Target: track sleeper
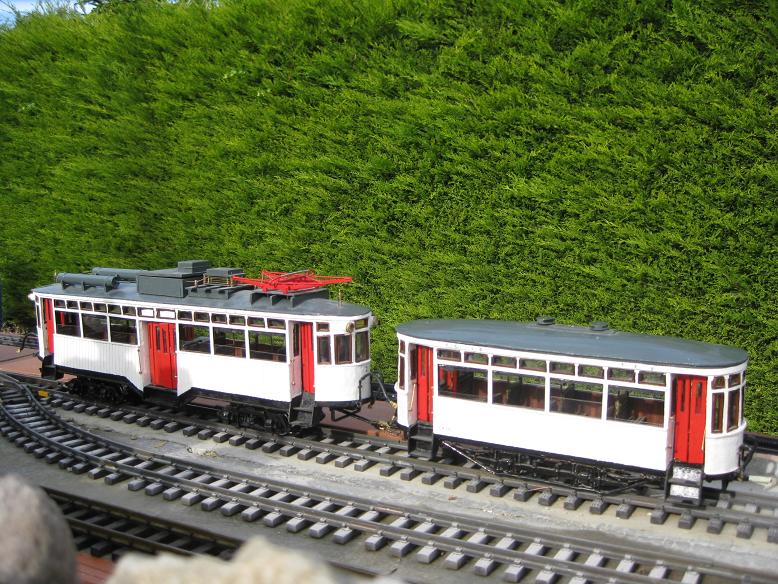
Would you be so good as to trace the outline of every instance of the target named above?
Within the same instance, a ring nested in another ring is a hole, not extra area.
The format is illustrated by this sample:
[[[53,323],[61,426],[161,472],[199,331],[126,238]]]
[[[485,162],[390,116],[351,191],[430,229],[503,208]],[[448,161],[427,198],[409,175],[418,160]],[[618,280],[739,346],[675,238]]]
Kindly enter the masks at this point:
[[[520,581],[526,576],[529,571],[527,567],[520,562],[511,564],[507,567],[503,575],[503,581],[515,583]]]
[[[491,558],[479,558],[474,565],[474,573],[479,576],[486,577],[490,575],[494,571],[498,565],[496,561]]]
[[[465,564],[469,557],[460,552],[455,551],[449,553],[446,557],[444,561],[444,568],[451,570],[459,570]]]

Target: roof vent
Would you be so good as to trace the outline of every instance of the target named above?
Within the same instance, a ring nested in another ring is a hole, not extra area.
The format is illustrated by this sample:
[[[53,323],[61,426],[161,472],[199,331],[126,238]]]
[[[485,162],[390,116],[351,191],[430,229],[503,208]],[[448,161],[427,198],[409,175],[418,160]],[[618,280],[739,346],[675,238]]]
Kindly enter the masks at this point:
[[[595,321],[590,324],[590,330],[598,332],[603,332],[609,330],[609,326],[607,322],[601,321]]]
[[[555,324],[555,318],[550,316],[538,316],[535,322],[539,325],[546,326]]]

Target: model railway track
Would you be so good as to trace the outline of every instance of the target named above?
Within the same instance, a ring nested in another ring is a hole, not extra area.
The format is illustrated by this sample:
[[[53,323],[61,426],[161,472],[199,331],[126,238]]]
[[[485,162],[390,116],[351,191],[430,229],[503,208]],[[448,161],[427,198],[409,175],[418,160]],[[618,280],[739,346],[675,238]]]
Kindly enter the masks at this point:
[[[37,348],[38,344],[37,335],[32,333],[21,335],[17,334],[3,333],[0,336],[0,345],[10,346],[22,348]]]
[[[734,525],[738,538],[751,538],[757,530],[766,530],[768,542],[778,543],[778,500],[775,496],[713,491],[703,507],[697,508],[668,503],[660,496],[643,496],[632,494],[606,495],[590,491],[497,476],[471,463],[456,465],[449,459],[426,461],[408,457],[404,444],[369,436],[351,434],[343,431],[326,430],[321,437],[303,438],[291,436],[280,436],[222,425],[212,419],[194,418],[157,407],[97,404],[59,391],[57,383],[14,374],[13,378],[26,383],[35,391],[48,391],[48,405],[104,418],[146,426],[171,433],[179,430],[185,435],[251,449],[261,448],[265,453],[307,460],[362,472],[378,464],[381,476],[396,476],[405,481],[417,480],[429,486],[442,480],[444,487],[451,489],[463,488],[472,494],[484,491],[495,497],[512,496],[514,500],[525,502],[533,499],[543,506],[553,506],[561,499],[565,509],[575,511],[588,502],[590,514],[603,514],[611,507],[615,507],[617,517],[627,520],[639,509],[650,512],[652,524],[662,524],[675,517],[679,529],[691,529],[699,521],[706,522],[706,531],[715,534],[722,533],[727,524]]]
[[[284,526],[289,533],[307,533],[311,538],[329,538],[338,545],[362,545],[365,550],[386,553],[400,557],[412,555],[421,563],[432,563],[452,570],[469,569],[482,576],[497,575],[510,582],[532,576],[536,582],[554,582],[563,577],[570,582],[737,582],[746,578],[753,582],[770,582],[771,574],[710,564],[692,565],[686,557],[665,551],[635,550],[619,544],[608,544],[583,537],[561,537],[555,533],[448,513],[424,512],[400,505],[389,505],[277,481],[260,480],[256,477],[163,456],[102,438],[69,424],[38,402],[29,388],[6,376],[0,376],[1,413],[0,432],[26,451],[71,472],[102,480],[109,485],[126,484],[129,489],[189,505],[198,505],[205,511],[219,510],[223,516],[239,516],[247,522],[260,521],[269,528]]]
[[[59,506],[73,533],[78,550],[89,550],[91,554],[100,557],[110,555],[114,561],[129,550],[149,554],[165,552],[188,556],[195,555],[208,555],[228,560],[243,541],[216,533],[109,504],[97,502],[55,489],[45,488],[48,495]]]

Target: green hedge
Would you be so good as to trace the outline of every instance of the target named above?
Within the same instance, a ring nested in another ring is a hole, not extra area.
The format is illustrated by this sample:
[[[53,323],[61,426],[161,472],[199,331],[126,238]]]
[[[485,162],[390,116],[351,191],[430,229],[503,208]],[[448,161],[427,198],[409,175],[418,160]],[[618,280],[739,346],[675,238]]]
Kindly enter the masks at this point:
[[[28,288],[51,280],[54,271],[80,271],[98,265],[159,268],[185,258],[206,258],[217,264],[281,270],[304,269],[354,276],[356,284],[342,288],[344,298],[369,305],[384,323],[373,339],[376,365],[393,378],[395,323],[422,317],[531,319],[545,313],[572,325],[602,319],[623,330],[672,335],[745,347],[751,356],[747,413],[752,429],[778,433],[776,269],[776,145],[777,13],[758,2],[636,1],[414,1],[226,0],[218,3],[112,2],[85,17],[66,12],[30,15],[0,32],[0,245],[0,268],[8,317],[29,321]]]

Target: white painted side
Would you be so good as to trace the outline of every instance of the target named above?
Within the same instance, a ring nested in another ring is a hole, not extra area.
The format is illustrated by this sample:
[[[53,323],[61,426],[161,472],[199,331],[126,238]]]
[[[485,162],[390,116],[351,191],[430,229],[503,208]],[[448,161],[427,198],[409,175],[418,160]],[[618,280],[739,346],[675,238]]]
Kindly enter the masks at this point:
[[[356,364],[327,365],[317,364],[314,371],[315,389],[315,398],[317,402],[337,402],[356,401],[368,398],[370,394],[370,378],[365,378],[360,385],[360,381],[370,370],[370,360]]]
[[[238,358],[220,355],[210,355],[183,351],[177,353],[178,387],[178,396],[193,387],[265,399],[290,402],[291,395],[288,363],[252,359]]]
[[[552,453],[662,471],[666,470],[666,431],[661,428],[640,424],[607,421],[580,416],[483,403],[460,399],[435,396],[433,424],[435,434],[507,446]]]
[[[126,377],[137,389],[142,389],[144,382],[141,372],[138,347],[134,345],[128,345],[56,334],[54,335],[55,353],[54,364],[62,366]]]
[[[706,438],[705,449],[705,458],[704,471],[706,475],[713,476],[734,472],[738,470],[739,452],[739,448],[743,442],[743,438],[746,427],[745,421],[738,429],[726,434],[708,434]]]

